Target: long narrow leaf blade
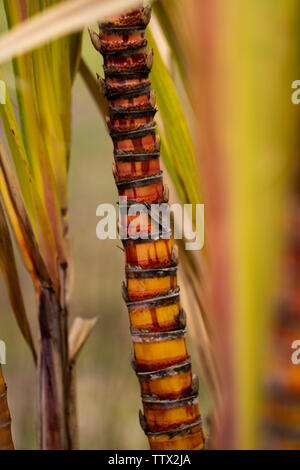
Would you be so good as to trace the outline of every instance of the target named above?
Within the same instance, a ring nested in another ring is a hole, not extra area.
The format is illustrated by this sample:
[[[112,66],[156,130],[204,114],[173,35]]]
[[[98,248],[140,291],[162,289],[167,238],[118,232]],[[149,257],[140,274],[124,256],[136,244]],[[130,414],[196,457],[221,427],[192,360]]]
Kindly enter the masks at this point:
[[[32,179],[25,149],[22,137],[20,133],[17,121],[8,92],[6,92],[6,104],[0,105],[0,114],[2,123],[6,136],[9,147],[15,166],[20,186],[33,227],[35,230],[36,224],[34,209],[34,205],[32,197],[31,186],[28,182]],[[0,67],[0,79],[4,81],[4,78]]]
[[[188,199],[182,202],[193,203],[199,202],[200,198],[199,182],[200,180],[198,164],[190,132],[178,95],[171,77],[165,64],[162,59],[157,45],[150,31],[147,31],[147,36],[149,47],[153,49],[155,58],[151,75],[151,81],[156,93],[158,106],[162,119],[164,127],[166,140],[172,159],[164,159],[167,167],[170,174],[175,171],[182,187],[180,192],[185,192]],[[170,168],[172,163],[174,169]]]
[[[25,263],[34,280],[37,281],[38,279],[42,282],[51,282],[39,250],[28,214],[16,177],[12,168],[1,141],[0,142],[0,190],[12,225],[24,258]]]
[[[36,353],[28,320],[26,312],[20,285],[13,248],[8,226],[5,217],[1,202],[0,203],[0,270],[7,288],[10,301],[16,320],[25,340],[30,348],[35,362],[36,362]]]
[[[187,68],[185,51],[187,51],[186,44],[183,44],[182,37],[184,31],[185,33],[187,26],[186,22],[182,21],[184,17],[184,4],[179,0],[161,0],[154,3],[153,10],[156,16],[168,42],[170,46],[172,54],[176,61],[176,63],[187,92],[189,95],[190,88],[187,84]]]

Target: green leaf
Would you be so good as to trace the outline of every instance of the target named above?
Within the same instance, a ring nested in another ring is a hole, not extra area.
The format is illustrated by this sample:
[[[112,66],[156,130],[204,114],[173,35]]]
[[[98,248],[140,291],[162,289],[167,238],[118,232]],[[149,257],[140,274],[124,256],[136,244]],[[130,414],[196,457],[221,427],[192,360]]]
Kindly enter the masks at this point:
[[[197,203],[200,199],[199,183],[200,179],[197,160],[192,140],[187,122],[174,84],[166,66],[161,57],[156,43],[149,29],[146,34],[147,36],[149,47],[153,49],[154,55],[154,60],[153,67],[150,78],[156,95],[159,112],[162,119],[166,142],[169,152],[169,156],[165,152],[166,146],[163,147],[162,156],[171,175],[176,173],[176,180],[175,185],[180,187],[179,193],[184,197],[181,202],[188,203]]]
[[[21,189],[27,208],[31,222],[36,234],[36,224],[33,199],[32,200],[31,184],[27,184],[32,180],[32,178],[24,145],[19,129],[18,125],[11,102],[10,97],[8,92],[6,92],[6,104],[0,105],[0,115],[10,150],[16,169]],[[0,79],[4,81],[4,77],[0,67]]]
[[[26,265],[35,283],[39,282],[51,284],[48,272],[41,256],[24,201],[18,182],[3,145],[0,140],[0,191],[15,234]]]
[[[53,173],[59,195],[60,206],[63,211],[67,208],[67,167],[66,148],[64,130],[62,126],[61,112],[66,112],[66,116],[70,119],[70,96],[68,99],[68,110],[65,109],[65,102],[59,107],[58,102],[59,96],[56,96],[50,73],[49,63],[47,59],[47,52],[44,47],[33,52],[33,71],[32,78],[34,82],[34,87],[35,93],[34,98],[37,117],[41,134],[40,136],[45,144],[47,154],[50,160]],[[68,129],[67,133],[70,134],[69,125],[65,118],[66,125]],[[70,137],[68,137],[68,149],[70,144]],[[69,94],[70,92],[70,79],[69,81]],[[59,94],[61,97],[63,90]]]
[[[183,32],[186,28],[186,22],[182,21],[181,16],[183,13],[184,6],[180,0],[161,0],[153,3],[153,11],[157,18],[164,33],[170,47],[171,53],[174,57],[183,82],[184,83],[187,94],[190,95],[190,86],[187,77],[187,71],[186,56],[185,52],[186,48],[182,41],[182,36]]]
[[[65,94],[63,102],[59,104],[59,97],[64,93],[57,89],[58,78],[54,79],[50,46],[48,45],[32,53],[17,57],[14,61],[14,66],[20,119],[24,144],[32,175],[32,183],[37,198],[36,211],[44,221],[46,212],[50,221],[60,265],[66,263],[64,251],[62,217],[67,206],[66,181],[67,155],[70,142],[70,115],[70,90]],[[51,260],[51,272],[54,277],[53,263],[57,264],[57,259],[51,259],[52,249],[49,253],[46,247],[51,245],[51,235],[47,226],[47,234],[43,236],[44,225],[40,224],[39,240],[44,256],[48,258],[48,264]],[[21,18],[19,8],[10,2],[5,2],[6,9],[10,25],[17,25],[25,15]],[[26,15],[38,13],[40,6],[38,1],[24,2]],[[70,86],[70,81],[63,81],[63,87]],[[63,128],[62,119],[62,113],[68,114],[65,118]],[[69,114],[65,108],[69,107]]]

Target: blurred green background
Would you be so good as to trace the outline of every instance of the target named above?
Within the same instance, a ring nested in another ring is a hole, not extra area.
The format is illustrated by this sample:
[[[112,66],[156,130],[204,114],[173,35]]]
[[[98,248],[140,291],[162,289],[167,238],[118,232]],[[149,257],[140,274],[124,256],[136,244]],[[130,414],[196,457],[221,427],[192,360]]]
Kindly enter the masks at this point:
[[[116,203],[117,194],[112,174],[112,144],[103,121],[81,78],[77,76],[73,92],[73,139],[71,163],[69,177],[69,201],[70,235],[72,240],[74,264],[74,284],[70,310],[70,325],[75,317],[99,317],[98,323],[80,356],[77,369],[80,445],[82,449],[148,449],[147,440],[139,425],[138,411],[141,406],[138,382],[130,364],[131,343],[127,310],[121,296],[121,285],[124,278],[124,259],[119,240],[100,241],[96,237],[96,207],[102,203]],[[36,399],[36,377],[30,353],[18,330],[3,283],[0,281],[0,338],[7,344],[7,365],[3,368],[8,388],[9,404],[12,416],[14,441],[17,449],[37,449],[36,424],[37,420]],[[34,336],[38,336],[36,304],[31,280],[19,259],[19,269],[27,311],[32,325]],[[93,49],[85,32],[84,39],[84,53],[94,74],[103,68],[98,55]],[[8,87],[13,87],[13,78],[9,64],[4,69]],[[1,3],[0,12],[0,32],[6,29]],[[194,371],[199,373],[195,362]],[[0,128],[1,139],[4,134]],[[190,352],[194,355],[190,343]]]

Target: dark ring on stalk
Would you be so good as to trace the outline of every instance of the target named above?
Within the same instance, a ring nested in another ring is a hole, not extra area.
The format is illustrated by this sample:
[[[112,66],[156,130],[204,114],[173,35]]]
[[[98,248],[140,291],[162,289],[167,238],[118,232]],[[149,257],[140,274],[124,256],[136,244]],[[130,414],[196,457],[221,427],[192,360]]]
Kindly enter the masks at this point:
[[[128,72],[128,78],[130,79],[135,78],[139,79],[140,78],[148,78],[150,72],[148,69],[147,71],[141,70],[132,70]],[[119,78],[120,72],[112,72],[110,76],[112,77]],[[126,71],[121,72],[122,78],[127,78],[126,75]]]
[[[144,39],[140,38],[140,40],[136,45],[134,44],[130,44],[130,48],[128,47],[121,48],[117,46],[113,47],[113,42],[108,45],[109,44],[103,45],[103,40],[100,35],[100,45],[101,43],[100,51],[102,55],[109,54],[116,54],[126,50],[133,52],[134,52],[141,48],[146,48],[147,46],[147,40],[145,37]],[[106,34],[111,34],[107,32]]]
[[[117,162],[136,162],[153,160],[161,158],[160,157],[160,152],[156,152],[154,153],[133,154],[133,153],[123,155],[119,155],[115,154],[114,157]]]
[[[109,111],[110,115],[117,114],[121,114],[126,111],[126,113],[128,113],[132,111],[136,112],[134,111],[140,110],[141,112],[144,111],[145,113],[154,110],[153,106],[151,104],[147,104],[144,108],[137,108],[131,105],[128,107],[119,105],[115,106],[111,106],[109,107]]]
[[[185,337],[187,330],[185,329],[180,329],[168,331],[158,332],[144,332],[137,329],[133,327],[130,328],[133,343],[143,343],[159,341],[165,341],[172,340]]]
[[[269,379],[269,383],[265,384],[266,393],[268,397],[269,401],[270,399],[275,402],[280,402],[284,401],[286,406],[293,406],[297,405],[300,406],[300,399],[299,394],[296,394],[287,390],[274,381]]]
[[[111,30],[117,30],[115,31],[122,30],[139,30],[141,31],[146,30],[148,24],[142,23],[134,24],[125,26],[125,25],[118,26],[115,23],[106,21],[107,22],[104,22],[98,23],[99,31],[108,32]]]
[[[294,309],[284,302],[280,302],[277,306],[275,314],[278,322],[281,326],[286,326],[290,327],[290,329],[297,326],[299,321],[298,317],[295,313]]]
[[[155,307],[160,305],[164,305],[165,301],[172,301],[169,303],[172,303],[180,300],[180,289],[178,286],[177,288],[166,293],[153,298],[139,301],[130,302],[126,302],[129,311],[138,307],[143,307],[148,308]]]
[[[143,26],[124,26],[116,27],[118,26],[107,27],[106,23],[102,23],[100,24],[99,25],[99,34],[103,33],[106,34],[120,34],[124,33],[131,34],[138,32],[144,32],[146,28],[143,24]]]
[[[127,91],[125,91],[115,92],[111,93],[107,91],[105,95],[109,100],[119,98],[117,97],[124,98],[128,98],[140,96],[146,94],[150,94],[151,88],[150,89],[150,84],[146,84],[144,85],[139,85]],[[114,110],[114,107],[111,107],[112,110]]]
[[[129,139],[133,139],[141,137],[144,137],[150,134],[155,136],[156,131],[156,127],[155,123],[151,122],[141,126],[137,129],[129,131],[113,133],[114,132],[110,133],[111,138],[115,141],[120,141]]]
[[[3,423],[0,424],[0,429],[4,429],[12,424],[12,422],[11,418],[9,419],[8,419]]]
[[[121,70],[117,69],[117,67],[111,67],[103,66],[105,74],[105,76],[109,77],[114,76],[119,77],[117,76],[127,77],[131,78],[139,74],[139,76],[148,77],[150,71],[145,64],[144,68],[136,70],[129,70],[131,69]]]
[[[288,425],[281,425],[266,419],[262,425],[265,430],[265,431],[270,432],[278,438],[294,439],[298,441],[300,438],[300,427],[295,428],[291,429]]]
[[[189,357],[190,358],[182,362],[166,368],[157,371],[141,372],[136,372],[136,373],[138,377],[139,378],[143,380],[150,380],[159,379],[182,373],[191,371],[191,358]],[[144,395],[145,399],[148,395]]]
[[[133,200],[128,200],[127,198],[127,202],[123,204],[122,202],[118,201],[117,204],[121,208],[134,205],[144,205],[150,215],[151,211],[151,204],[147,202],[137,202]],[[155,205],[158,203],[152,203]]]
[[[163,181],[162,172],[159,173],[159,174],[151,176],[145,178],[137,179],[131,181],[127,181],[117,182],[116,184],[119,190],[120,189],[131,189],[129,188],[148,186],[154,184],[159,183]]]
[[[180,406],[187,406],[195,404],[198,402],[198,395],[190,395],[192,396],[180,398],[172,400],[168,399],[162,400],[158,398],[154,397],[142,397],[142,399],[143,403],[153,405],[160,405],[161,408],[165,409],[176,408]]]
[[[129,110],[122,108],[121,110],[117,110],[116,111],[114,107],[110,107],[110,114],[113,119],[117,116],[115,115],[120,115],[120,118],[125,119],[144,117],[154,117],[157,112],[157,109],[152,107],[151,108],[141,109],[135,109]]]
[[[139,44],[139,47],[135,48],[129,48],[121,50],[103,51],[101,51],[102,55],[108,56],[109,55],[116,55],[124,57],[127,57],[133,54],[134,52],[134,55],[139,54],[147,54],[147,48],[144,46],[140,46]]]
[[[126,238],[122,238],[121,240],[125,248],[128,242],[130,242],[135,245],[154,242],[161,240],[170,240],[172,237],[172,232],[171,230],[169,231],[164,233],[164,234],[161,231],[157,232],[151,232],[147,234],[147,238],[140,238],[134,239],[130,237]],[[163,238],[163,235],[169,235],[167,236],[170,238]],[[175,267],[175,264],[171,265]],[[149,238],[148,234],[149,235],[151,236]]]
[[[117,204],[122,211],[122,215],[128,215],[128,211],[130,210],[131,206],[135,206],[135,205],[139,206],[141,205],[146,209],[143,209],[143,213],[145,214],[147,213],[150,219],[153,219],[152,215],[152,207],[155,206],[160,206],[161,203],[149,203],[144,201],[142,202],[137,202],[133,200],[128,200],[126,197],[126,201],[125,203],[118,201]],[[160,229],[161,227],[166,233],[167,231],[162,224],[161,220],[154,220],[158,226],[159,225]],[[129,214],[129,216],[133,216],[136,214]],[[127,209],[127,212],[124,211],[124,209]],[[133,238],[129,237],[127,237],[131,239]]]
[[[150,218],[151,216],[151,209],[152,205],[157,205],[156,203],[153,204],[145,202],[137,202],[133,200],[126,200],[126,202],[124,203],[119,201],[118,200],[117,205],[119,205],[120,209],[129,208],[135,205],[140,206],[140,205],[144,206],[143,213],[148,214]],[[136,214],[129,214],[134,216]],[[126,214],[127,215],[128,215],[128,211]],[[122,215],[125,215],[123,212]],[[157,204],[159,205],[160,203]]]
[[[7,390],[5,390],[0,396],[0,400],[3,400],[7,399]]]
[[[177,266],[174,266],[166,268],[142,269],[137,267],[130,268],[128,267],[125,269],[127,278],[132,279],[134,279],[139,278],[137,279],[150,278],[163,277],[172,276],[176,276],[177,272]]]
[[[99,34],[103,33],[106,34],[125,34],[123,33],[132,34],[137,32],[137,33],[145,31],[146,27],[146,26],[142,25],[130,26],[123,26],[117,27],[119,26],[106,27],[107,25],[106,23],[102,23],[100,24],[99,25]]]
[[[180,426],[179,428],[178,428],[166,431],[155,432],[145,431],[146,436],[153,436],[166,435],[174,437],[174,436],[182,434],[182,435],[187,434],[191,434],[194,427],[200,426],[201,430],[200,431],[204,439],[202,428],[202,423],[201,419],[199,419],[192,424]]]

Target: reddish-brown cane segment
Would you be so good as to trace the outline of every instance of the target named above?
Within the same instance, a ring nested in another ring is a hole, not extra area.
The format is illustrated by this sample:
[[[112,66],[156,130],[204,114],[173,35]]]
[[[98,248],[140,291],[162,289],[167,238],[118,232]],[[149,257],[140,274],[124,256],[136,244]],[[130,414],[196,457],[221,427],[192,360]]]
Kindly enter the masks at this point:
[[[149,438],[150,448],[158,450],[174,450],[203,449],[204,443],[197,398],[197,380],[192,380],[191,366],[185,338],[185,315],[181,308],[177,278],[176,257],[173,252],[173,240],[171,236],[163,238],[162,229],[156,222],[156,239],[151,239],[150,234],[152,223],[150,212],[146,212],[136,225],[144,235],[149,235],[149,240],[135,240],[131,229],[137,217],[127,213],[119,222],[122,232],[126,231],[126,238],[123,242],[126,260],[126,285],[122,291],[128,306],[134,350],[133,364],[140,382],[144,409],[142,425]],[[115,162],[113,169],[119,195],[127,198],[130,206],[134,203],[144,204],[148,211],[149,204],[167,203],[159,161],[160,142],[155,129],[154,116],[156,112],[154,95],[150,90],[149,73],[151,69],[153,56],[146,48],[145,29],[150,20],[151,7],[140,8],[112,18],[101,24],[99,38],[92,32],[92,42],[104,58],[105,81],[99,78],[101,86],[109,102],[109,116],[107,123],[113,141]]]

